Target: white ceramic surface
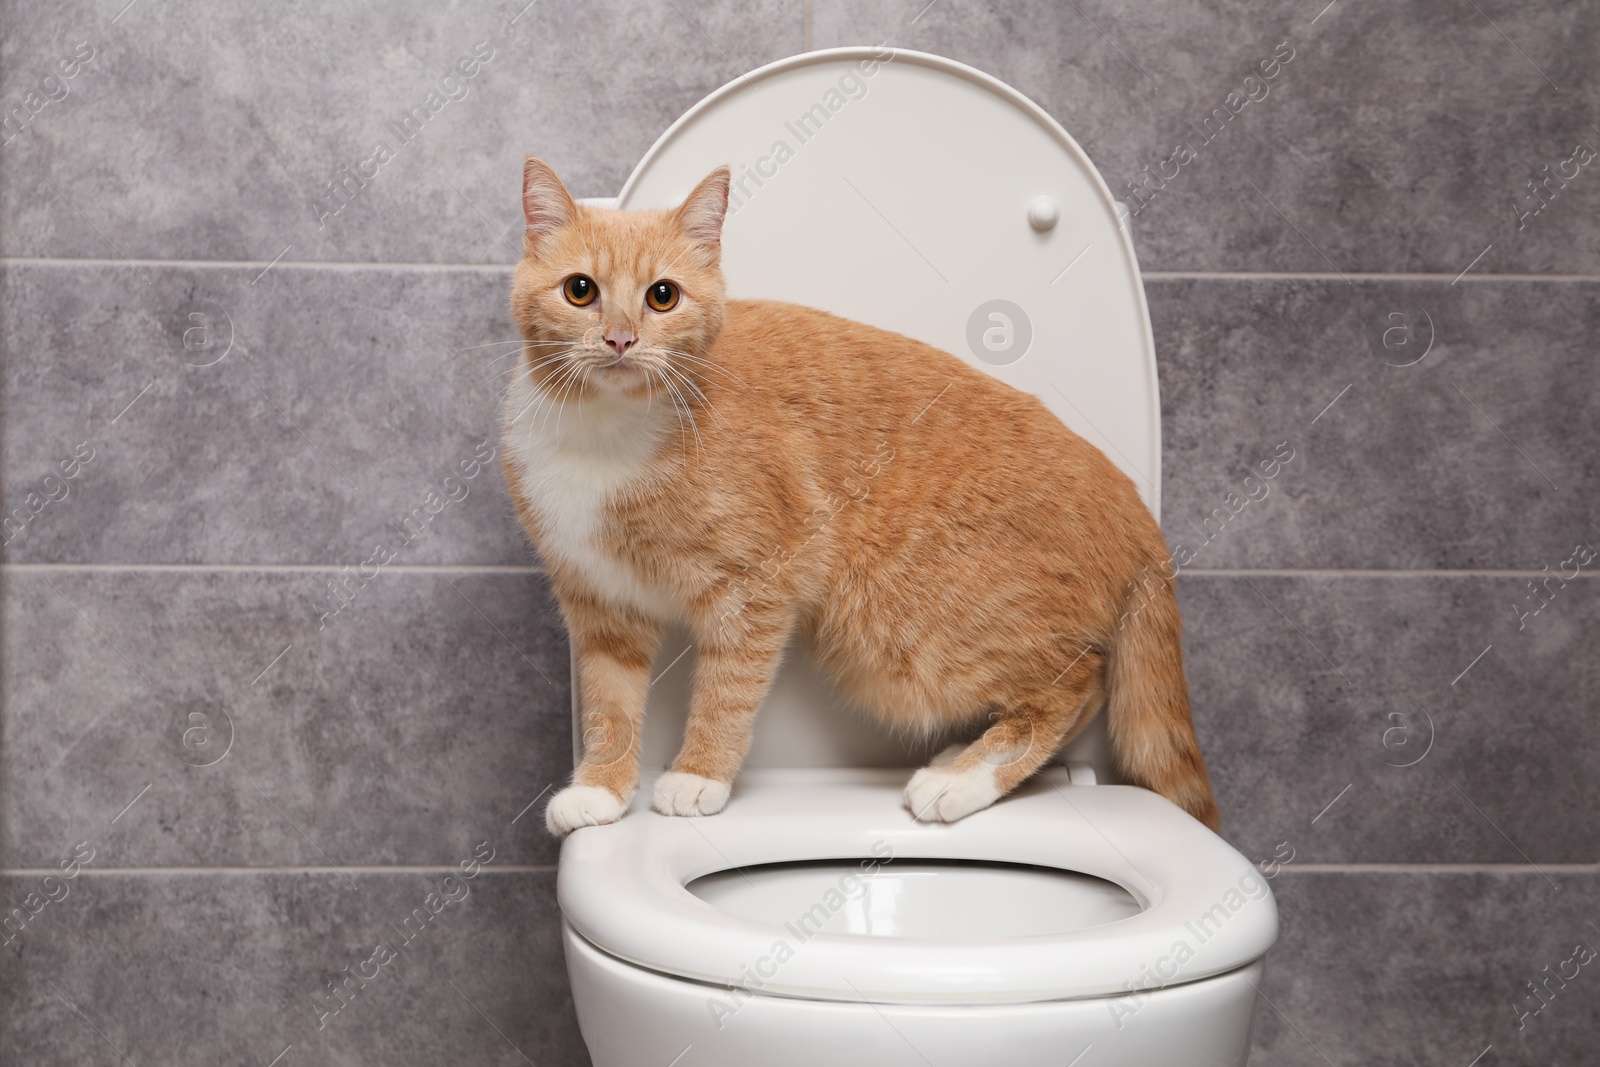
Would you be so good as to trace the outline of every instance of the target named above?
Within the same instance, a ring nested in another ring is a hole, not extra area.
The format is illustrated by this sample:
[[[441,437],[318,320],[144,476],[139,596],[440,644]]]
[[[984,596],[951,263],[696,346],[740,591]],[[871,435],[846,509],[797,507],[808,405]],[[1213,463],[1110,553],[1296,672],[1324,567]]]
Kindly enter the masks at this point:
[[[1113,997],[970,1007],[921,1007],[744,995],[662,975],[618,961],[596,950],[568,927],[565,932],[566,957],[578,1018],[595,1067],[1054,1067],[1247,1067],[1261,962],[1228,974],[1150,992]]]
[[[1151,984],[1190,981],[1234,970],[1262,956],[1277,936],[1276,908],[1265,879],[1242,855],[1164,798],[1135,786],[1071,785],[1067,771],[1056,767],[992,807],[952,825],[917,823],[902,805],[903,772],[893,770],[765,770],[743,776],[727,809],[717,816],[685,819],[648,811],[646,787],[618,823],[579,830],[564,843],[558,875],[558,896],[566,922],[611,955],[656,971],[715,984],[733,983],[749,970],[773,970],[762,982],[763,992],[805,998],[924,1004],[1008,1003],[1103,995]],[[707,874],[775,863],[825,859],[854,861],[859,871],[892,868],[896,860],[965,860],[1054,867],[1110,881],[1130,894],[1142,910],[1113,923],[1020,937],[870,937],[816,932],[820,924],[847,907],[851,888],[836,880],[837,898],[819,897],[781,922],[762,921],[717,908],[686,887]]]

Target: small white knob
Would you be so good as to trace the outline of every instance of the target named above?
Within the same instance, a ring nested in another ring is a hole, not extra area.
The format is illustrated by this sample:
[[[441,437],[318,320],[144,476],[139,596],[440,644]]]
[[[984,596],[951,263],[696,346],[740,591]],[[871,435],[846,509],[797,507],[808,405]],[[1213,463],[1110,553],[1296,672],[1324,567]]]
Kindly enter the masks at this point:
[[[1031,226],[1037,231],[1043,232],[1052,229],[1058,222],[1060,215],[1059,207],[1051,197],[1042,195],[1033,199],[1028,210],[1028,219]]]

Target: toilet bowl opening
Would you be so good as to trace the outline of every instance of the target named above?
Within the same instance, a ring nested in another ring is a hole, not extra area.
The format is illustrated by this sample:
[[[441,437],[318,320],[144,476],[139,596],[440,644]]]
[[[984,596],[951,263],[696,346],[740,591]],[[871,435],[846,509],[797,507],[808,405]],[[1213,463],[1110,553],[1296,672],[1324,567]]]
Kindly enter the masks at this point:
[[[691,881],[686,888],[699,899],[741,918],[783,926],[803,940],[820,933],[891,938],[1005,938],[1063,934],[1127,919],[1143,910],[1135,897],[1116,883],[1081,873],[1023,864],[897,858],[882,864],[845,859],[767,864],[713,873]]]

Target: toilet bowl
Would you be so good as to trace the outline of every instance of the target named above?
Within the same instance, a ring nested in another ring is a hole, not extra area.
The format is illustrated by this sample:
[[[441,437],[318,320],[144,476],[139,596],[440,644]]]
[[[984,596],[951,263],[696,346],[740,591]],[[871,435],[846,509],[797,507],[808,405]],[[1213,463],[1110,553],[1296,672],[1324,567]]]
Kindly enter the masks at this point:
[[[935,746],[894,737],[857,714],[808,660],[802,639],[790,651],[757,720],[754,744],[725,811],[705,818],[664,817],[648,809],[648,779],[620,821],[576,831],[563,844],[557,881],[566,954],[579,1024],[595,1067],[719,1067],[738,1064],[1029,1065],[1084,1067],[1245,1065],[1264,956],[1277,936],[1277,912],[1266,878],[1226,842],[1159,795],[1117,781],[1100,719],[1015,793],[953,825],[918,823],[903,806],[904,783]],[[1130,234],[1102,179],[1079,147],[1045,112],[999,81],[947,59],[899,50],[852,47],[793,57],[741,77],[689,110],[648,152],[612,205],[627,209],[671,206],[716,165],[731,163],[734,185],[722,243],[729,295],[801,302],[925,340],[1036,396],[1134,478],[1151,510],[1159,509],[1160,421],[1153,344]],[[659,654],[640,741],[646,777],[666,767],[682,734],[695,658],[686,634],[672,633]],[[579,709],[574,705],[574,759],[582,755]]]
[[[902,806],[903,772],[880,770],[766,770],[740,778],[740,801],[715,818],[685,819],[658,815],[641,804],[615,825],[578,831],[564,847],[558,879],[569,969],[581,1028],[597,1067],[650,1064],[775,1064],[1245,1064],[1262,957],[1276,937],[1276,911],[1265,878],[1234,849],[1168,801],[1136,787],[1086,784],[1082,767],[1046,770],[1002,803],[953,825],[918,823]]]

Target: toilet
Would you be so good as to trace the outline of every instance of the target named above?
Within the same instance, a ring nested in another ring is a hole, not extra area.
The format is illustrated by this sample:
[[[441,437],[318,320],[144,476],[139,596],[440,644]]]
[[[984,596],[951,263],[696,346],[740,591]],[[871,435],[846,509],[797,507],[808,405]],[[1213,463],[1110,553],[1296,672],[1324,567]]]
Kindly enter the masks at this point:
[[[595,1067],[783,1067],[805,1065],[1087,1067],[1245,1065],[1265,955],[1277,936],[1277,911],[1267,880],[1248,859],[1160,795],[1116,781],[1101,717],[1015,793],[953,825],[918,823],[902,805],[906,779],[954,738],[898,737],[855,712],[811,663],[802,639],[790,651],[757,720],[754,744],[725,811],[711,817],[671,818],[650,811],[651,778],[668,766],[682,737],[695,658],[687,634],[670,634],[658,656],[641,738],[644,780],[625,818],[572,833],[563,844],[557,878],[565,951],[579,1025]],[[736,79],[689,110],[648,151],[615,200],[588,201],[625,209],[671,207],[717,164],[733,168],[722,258],[730,297],[766,297],[810,305],[927,341],[1034,395],[1123,469],[1158,510],[1161,442],[1157,376],[1148,313],[1126,218],[1084,152],[1049,115],[1005,84],[949,59],[892,48],[841,48],[788,58]],[[574,761],[584,744],[574,705]]]

